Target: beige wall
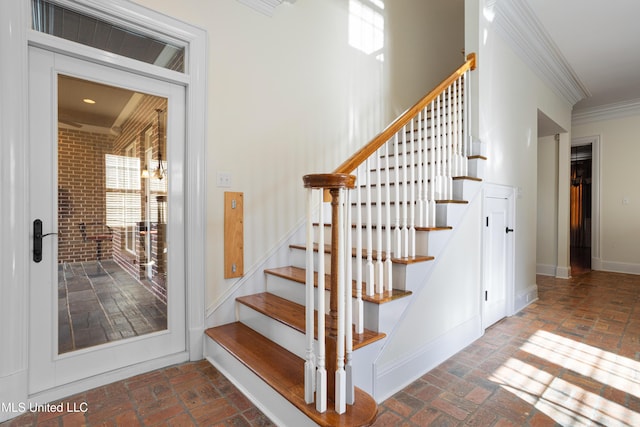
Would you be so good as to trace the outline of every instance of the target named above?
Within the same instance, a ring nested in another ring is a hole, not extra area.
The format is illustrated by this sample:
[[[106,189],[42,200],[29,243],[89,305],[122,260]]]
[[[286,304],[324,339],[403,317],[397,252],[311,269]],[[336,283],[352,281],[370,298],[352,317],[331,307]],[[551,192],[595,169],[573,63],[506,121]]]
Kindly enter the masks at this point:
[[[558,251],[558,144],[553,136],[538,138],[537,193],[537,235],[536,248],[537,272],[555,276]]]
[[[385,79],[387,83],[390,100],[390,119],[394,118],[416,102],[465,61],[464,48],[464,0],[394,0],[386,2],[386,44]]]
[[[600,157],[601,161],[600,178],[600,258],[594,260],[593,268],[605,270],[640,274],[640,186],[635,174],[640,153],[640,145],[638,141],[640,133],[640,115],[599,121],[574,126],[571,133],[574,138],[600,136]],[[623,203],[623,199],[628,199],[628,204]]]

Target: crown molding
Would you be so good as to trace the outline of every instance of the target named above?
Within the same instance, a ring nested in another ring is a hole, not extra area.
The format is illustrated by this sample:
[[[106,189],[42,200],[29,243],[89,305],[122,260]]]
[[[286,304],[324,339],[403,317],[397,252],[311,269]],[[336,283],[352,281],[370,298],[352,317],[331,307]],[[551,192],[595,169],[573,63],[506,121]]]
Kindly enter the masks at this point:
[[[496,29],[511,46],[521,59],[530,66],[535,73],[569,103],[573,105],[579,101],[590,96],[589,91],[581,81],[566,60],[555,43],[546,31],[533,11],[525,0],[489,0],[495,7],[496,18],[495,16]]]
[[[246,5],[268,16],[273,16],[276,7],[285,2],[288,3],[293,3],[297,0],[236,0],[241,3]]]
[[[574,111],[572,115],[572,125],[578,125],[597,121],[614,119],[632,116],[640,115],[640,99],[635,99],[617,103],[613,103],[595,107],[586,108]]]

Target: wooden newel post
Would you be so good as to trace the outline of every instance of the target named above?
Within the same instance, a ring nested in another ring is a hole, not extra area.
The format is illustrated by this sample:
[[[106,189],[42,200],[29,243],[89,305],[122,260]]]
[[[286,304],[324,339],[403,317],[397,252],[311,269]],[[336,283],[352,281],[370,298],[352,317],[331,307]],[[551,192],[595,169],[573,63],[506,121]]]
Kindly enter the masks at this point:
[[[339,258],[342,254],[342,249],[338,243],[342,226],[339,222],[340,194],[341,189],[352,189],[355,185],[355,176],[346,174],[317,174],[303,176],[304,188],[310,188],[328,190],[331,196],[331,253],[330,264],[331,268],[330,285],[329,316],[328,330],[325,338],[326,354],[327,386],[327,392],[332,400],[335,395],[335,373],[338,365],[337,356],[338,322],[338,282]],[[319,253],[323,253],[324,248],[319,248]]]

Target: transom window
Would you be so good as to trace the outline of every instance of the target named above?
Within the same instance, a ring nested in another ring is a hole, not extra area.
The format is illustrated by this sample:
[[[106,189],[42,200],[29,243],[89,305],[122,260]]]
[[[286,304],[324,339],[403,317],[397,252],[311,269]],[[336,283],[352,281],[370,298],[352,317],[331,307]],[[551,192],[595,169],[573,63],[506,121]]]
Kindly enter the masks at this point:
[[[34,30],[109,52],[147,63],[156,65],[167,69],[184,73],[185,55],[185,48],[116,25],[45,0],[32,0],[32,25]]]

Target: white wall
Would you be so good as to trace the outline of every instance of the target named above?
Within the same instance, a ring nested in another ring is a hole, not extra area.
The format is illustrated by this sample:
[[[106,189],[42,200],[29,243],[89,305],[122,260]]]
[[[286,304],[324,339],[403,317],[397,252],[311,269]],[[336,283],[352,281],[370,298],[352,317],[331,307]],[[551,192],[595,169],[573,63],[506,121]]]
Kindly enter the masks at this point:
[[[259,264],[300,221],[304,213],[303,174],[318,172],[330,172],[383,127],[382,63],[348,45],[348,2],[336,0],[308,0],[278,6],[273,17],[266,16],[234,0],[217,0],[213,2],[140,0],[139,3],[205,29],[209,34],[207,158],[207,306],[214,306],[237,281],[223,279],[223,191],[244,192],[245,273]],[[216,176],[221,170],[232,173],[232,188],[216,187]]]
[[[558,252],[558,144],[553,136],[538,138],[537,201],[537,235],[536,248],[537,274],[556,276],[556,264]]]
[[[599,121],[573,126],[572,133],[573,138],[600,136],[601,161],[600,198],[600,259],[594,259],[594,269],[640,274],[640,202],[640,188],[635,173],[637,166],[637,160],[640,156],[640,115]],[[622,203],[625,198],[629,200],[628,204]]]
[[[462,64],[466,59],[464,53],[464,0],[392,0],[385,3],[386,18],[385,27],[386,44],[385,79],[387,83],[391,106],[389,120],[393,119],[410,107]]]
[[[515,300],[535,287],[536,263],[537,200],[538,196],[537,180],[538,164],[537,109],[541,110],[548,117],[564,129],[570,129],[571,105],[542,82],[511,49],[496,31],[494,17],[488,4],[493,2],[480,0],[477,42],[478,46],[478,80],[479,99],[478,136],[485,146],[488,159],[484,181],[493,183],[517,187],[515,237]],[[569,220],[563,212],[559,221]]]
[[[207,204],[207,306],[210,311],[229,297],[242,280],[224,280],[223,275],[223,191],[244,191],[245,273],[256,276],[256,282],[263,282],[262,264],[300,224],[305,204],[301,178],[304,174],[330,172],[387,125],[388,98],[385,94],[389,87],[408,95],[392,109],[406,109],[428,91],[421,81],[400,74],[385,78],[385,66],[382,62],[351,47],[348,42],[349,2],[341,0],[305,0],[279,6],[270,18],[234,0],[199,1],[136,0],[141,4],[205,29],[209,34],[207,164],[208,199]],[[389,26],[396,29],[396,36],[408,31],[427,39],[430,31],[419,18],[425,12],[425,2],[405,1],[386,6],[392,11]],[[443,72],[442,65],[432,60],[419,59],[412,63],[414,54],[423,59],[423,44],[414,42],[415,50],[403,50],[393,44],[385,49],[385,56],[395,56],[410,62],[413,76],[436,76]],[[460,1],[429,0],[439,11],[453,9],[445,16],[457,16],[457,22],[448,26],[448,31],[462,34]],[[460,37],[444,37],[456,46],[449,49],[456,63],[443,75],[433,78],[437,83],[463,62],[459,44]],[[232,173],[232,189],[216,187],[216,175],[220,170]],[[404,9],[418,6],[421,13],[408,14]],[[442,22],[435,30],[447,28]]]

